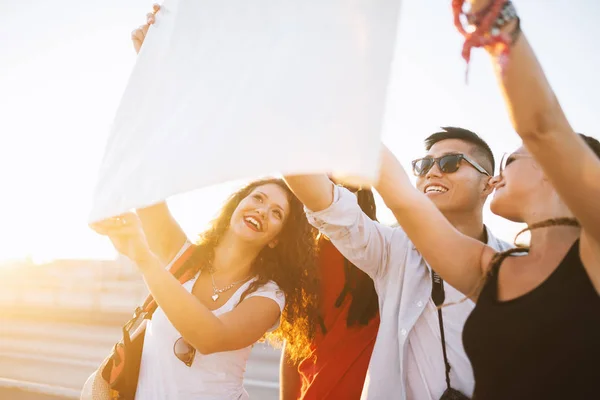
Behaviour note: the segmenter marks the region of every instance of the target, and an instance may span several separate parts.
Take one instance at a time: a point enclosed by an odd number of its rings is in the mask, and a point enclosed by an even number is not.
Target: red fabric
[[[312,346],[313,351],[310,357],[302,361],[298,368],[302,382],[302,387],[299,400],[334,400],[342,399],[347,400],[360,399],[361,394],[368,366],[379,326],[379,314],[365,326],[354,326],[349,328],[345,325],[352,296],[347,295],[341,307],[335,307],[335,302],[342,290],[345,283],[344,258],[328,240],[322,240],[321,245],[320,262],[321,284],[321,312],[327,331],[324,336],[319,328]]]

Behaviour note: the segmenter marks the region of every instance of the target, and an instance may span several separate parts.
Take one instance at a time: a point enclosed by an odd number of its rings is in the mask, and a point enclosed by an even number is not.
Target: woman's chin
[[[506,219],[511,219],[508,217],[511,213],[509,212],[510,208],[509,205],[504,200],[503,196],[496,193],[490,203],[490,209],[492,213],[496,215]]]
[[[259,244],[264,241],[264,239],[261,234],[261,233],[251,229],[243,224],[234,227],[233,232],[234,236],[240,241],[248,244],[253,243]]]
[[[490,204],[490,209],[492,213],[509,221],[518,223],[523,222],[522,219],[514,209],[511,204],[506,204],[501,201],[497,201],[495,197],[494,199]]]

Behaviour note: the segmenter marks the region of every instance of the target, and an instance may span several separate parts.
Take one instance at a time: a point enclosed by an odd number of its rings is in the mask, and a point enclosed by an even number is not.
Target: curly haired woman
[[[247,399],[248,395],[243,386],[244,370],[253,344],[264,337],[276,341],[286,340],[288,353],[296,359],[304,358],[313,337],[317,318],[314,252],[315,236],[304,215],[303,207],[280,179],[254,181],[231,196],[210,228],[202,234],[197,244],[191,244],[171,216],[165,202],[94,225],[96,231],[109,237],[117,250],[135,262],[159,307],[146,329],[136,399],[198,399],[231,400]],[[181,285],[164,267],[190,246],[196,247],[184,266],[198,272],[193,279]]]

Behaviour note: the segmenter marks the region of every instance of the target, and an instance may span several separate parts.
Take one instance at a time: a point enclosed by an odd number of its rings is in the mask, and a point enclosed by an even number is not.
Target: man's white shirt
[[[334,201],[327,209],[317,212],[306,210],[310,223],[326,235],[344,256],[373,279],[379,298],[380,326],[361,398],[371,400],[405,399],[410,400],[438,400],[446,389],[445,372],[437,309],[431,298],[432,285],[430,268],[402,229],[390,227],[372,220],[362,212],[353,194],[344,188],[336,186],[334,190]],[[474,307],[474,303],[468,299],[461,303],[443,308],[444,328],[448,360],[451,366],[450,377],[452,387],[471,397],[474,386],[474,380],[471,366],[462,344],[462,331],[466,319]],[[446,295],[445,302],[460,302],[465,296],[444,281]],[[501,252],[513,246],[494,237],[488,229],[488,245]]]

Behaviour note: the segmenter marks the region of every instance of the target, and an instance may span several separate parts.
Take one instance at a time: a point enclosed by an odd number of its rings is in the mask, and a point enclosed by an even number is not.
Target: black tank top
[[[558,399],[563,400],[600,399],[600,297],[591,282],[579,256],[579,240],[577,240],[554,272],[539,286],[521,297],[503,302],[497,300],[498,273],[502,258],[493,266],[489,277],[479,297],[476,307],[466,321],[463,332],[464,347],[473,367],[475,380],[474,400]]]

